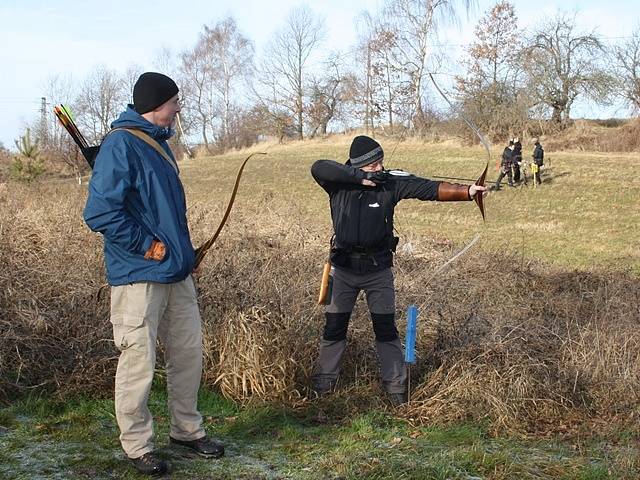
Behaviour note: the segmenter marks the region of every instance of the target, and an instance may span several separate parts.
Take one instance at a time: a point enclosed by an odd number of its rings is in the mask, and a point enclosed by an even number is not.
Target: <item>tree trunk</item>
[[[303,100],[302,77],[302,62],[301,51],[299,48],[297,80],[298,84],[297,99],[297,106],[296,104],[298,125],[297,124],[298,138],[299,140],[303,140]]]

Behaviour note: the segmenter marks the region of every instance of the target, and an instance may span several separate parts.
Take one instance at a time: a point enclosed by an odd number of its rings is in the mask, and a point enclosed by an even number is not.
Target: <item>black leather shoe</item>
[[[170,436],[170,444],[179,445],[191,449],[200,456],[206,458],[219,458],[223,456],[225,451],[223,444],[214,440],[209,438],[205,435],[199,439],[188,441],[178,440]]]
[[[153,452],[149,452],[137,458],[129,458],[138,472],[147,475],[162,475],[166,473],[168,469],[167,463],[161,459]]]

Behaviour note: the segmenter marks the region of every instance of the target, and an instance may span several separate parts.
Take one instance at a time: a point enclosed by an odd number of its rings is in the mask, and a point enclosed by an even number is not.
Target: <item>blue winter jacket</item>
[[[108,135],[101,146],[97,156],[90,184],[88,197],[84,212],[84,220],[92,230],[104,234],[104,252],[108,281],[112,286],[147,281],[163,283],[171,283],[183,280],[192,272],[195,257],[186,219],[186,205],[183,186],[174,167],[148,144],[126,131],[117,131]],[[113,124],[112,128],[124,127],[142,130],[153,138],[173,157],[166,141],[172,133],[169,129],[159,127],[147,121],[130,105]],[[154,239],[162,241],[167,248],[163,261],[148,260],[143,257]]]

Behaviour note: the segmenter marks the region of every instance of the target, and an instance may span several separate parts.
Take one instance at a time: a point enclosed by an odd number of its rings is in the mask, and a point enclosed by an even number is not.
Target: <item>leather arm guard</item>
[[[445,182],[441,182],[438,187],[437,196],[436,201],[469,201],[472,199],[469,193],[469,186],[467,185],[456,184]]]

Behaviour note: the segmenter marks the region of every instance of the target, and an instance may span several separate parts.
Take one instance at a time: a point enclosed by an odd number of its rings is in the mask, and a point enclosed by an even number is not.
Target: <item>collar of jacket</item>
[[[121,113],[118,119],[111,124],[111,129],[120,128],[133,128],[144,132],[158,142],[166,141],[174,135],[174,130],[168,127],[161,127],[153,124],[147,120],[137,112],[135,110],[132,104],[129,104],[126,110]]]

